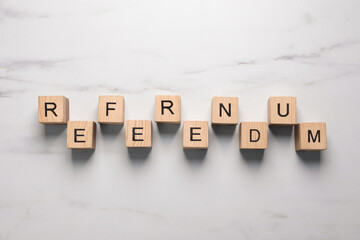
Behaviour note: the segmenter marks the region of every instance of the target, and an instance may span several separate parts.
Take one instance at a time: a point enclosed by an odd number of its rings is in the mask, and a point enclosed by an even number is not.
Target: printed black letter
[[[145,141],[142,139],[136,139],[135,136],[138,135],[142,135],[142,133],[138,133],[134,131],[138,129],[143,129],[143,127],[133,127],[132,130],[132,141]]]
[[[54,110],[55,110],[57,106],[56,103],[50,102],[45,102],[45,117],[47,117],[47,112],[50,111],[57,117],[57,115]],[[52,105],[54,107],[52,108],[48,108],[48,105]]]
[[[312,130],[308,130],[308,141],[309,143],[311,139],[314,143],[318,137],[318,142],[320,142],[320,130],[317,130],[315,137],[314,139],[314,137],[311,131]]]
[[[112,104],[116,104],[116,102],[107,102],[106,105],[106,116],[108,116],[108,111],[111,110],[115,110],[115,108],[109,108],[109,105]]]
[[[79,136],[82,137],[86,136],[82,134],[77,134],[77,131],[85,131],[85,129],[74,129],[74,142],[77,143],[85,142],[85,140],[77,140],[78,135]]]
[[[222,110],[223,108],[225,112],[230,118],[231,116],[231,103],[229,103],[229,110],[228,112],[222,103],[220,103],[219,108],[220,106],[219,113],[221,118],[222,116]]]
[[[171,109],[172,105],[173,107],[173,102],[170,100],[161,100],[161,111],[163,116],[164,114],[164,110],[165,108],[169,110],[171,113],[171,114],[175,114],[174,113]],[[164,106],[164,103],[170,103],[170,106]]]
[[[286,114],[281,114],[280,111],[280,103],[278,103],[277,105],[278,109],[277,107],[278,111],[278,115],[282,117],[285,117],[289,115],[289,103],[287,103],[287,109]]]
[[[256,129],[250,129],[250,142],[255,142],[259,141],[260,137],[260,132]],[[258,135],[257,139],[253,139],[252,136],[253,134],[251,133],[256,132],[258,133]]]
[[[193,130],[196,129],[201,129],[201,127],[190,127],[190,141],[201,141],[201,139],[194,139],[193,136],[196,135],[200,135],[200,133],[194,133]]]

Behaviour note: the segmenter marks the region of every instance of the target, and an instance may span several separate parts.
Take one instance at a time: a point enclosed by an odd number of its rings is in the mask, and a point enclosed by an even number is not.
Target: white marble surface
[[[359,143],[360,31],[360,0],[277,0],[269,1],[247,0],[243,1],[155,0],[147,1],[101,0],[1,0],[0,5],[0,127],[0,239],[182,239],[328,239],[360,239],[360,155],[357,147]],[[240,120],[266,121],[266,102],[270,95],[292,95],[298,97],[298,121],[323,121],[327,122],[328,150],[318,154],[297,154],[294,149],[293,133],[285,129],[270,130],[268,148],[263,155],[241,153],[238,149],[238,128],[210,129],[210,146],[207,153],[184,153],[181,144],[181,128],[159,128],[154,124],[154,144],[151,152],[128,152],[124,144],[125,128],[98,128],[96,152],[72,152],[66,148],[66,127],[45,127],[37,122],[37,95],[64,95],[70,98],[70,119],[75,120],[96,120],[98,94],[124,94],[126,101],[126,119],[153,119],[154,94],[176,93],[182,96],[183,120],[210,120],[210,106],[212,95],[239,96]]]

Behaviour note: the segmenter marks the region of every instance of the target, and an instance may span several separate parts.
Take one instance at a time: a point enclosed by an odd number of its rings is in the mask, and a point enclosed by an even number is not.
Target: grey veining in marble
[[[341,239],[358,240],[360,235],[360,154],[357,146],[360,142],[359,112],[360,66],[360,0],[275,0],[271,1],[253,0],[186,0],[178,1],[160,0],[140,1],[120,0],[31,0],[2,0],[0,4],[0,171],[0,239],[89,239],[270,239]],[[241,121],[266,121],[266,105],[268,97],[277,95],[298,96],[298,121],[323,121],[327,122],[328,150],[320,153],[295,153],[292,128],[269,128],[268,150],[261,152],[239,152],[238,147],[238,127],[210,127],[210,145],[208,151],[184,152],[182,148],[182,127],[154,126],[153,148],[149,151],[128,151],[125,146],[125,128],[110,126],[97,128],[97,147],[94,152],[66,150],[66,126],[44,126],[37,123],[37,95],[66,95],[70,100],[70,120],[96,120],[98,96],[103,94],[121,94],[125,96],[125,119],[154,119],[154,94],[181,94],[183,120],[210,120],[211,96],[239,96],[239,117]]]

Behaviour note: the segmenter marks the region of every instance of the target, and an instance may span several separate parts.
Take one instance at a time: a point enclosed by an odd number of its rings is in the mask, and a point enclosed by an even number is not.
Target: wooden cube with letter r
[[[296,151],[317,151],[326,150],[327,146],[326,127],[326,123],[322,122],[313,122],[311,123],[300,123],[295,126],[295,145]]]
[[[180,96],[176,95],[156,95],[155,98],[155,121],[156,123],[169,124],[180,124],[181,122],[181,103]]]
[[[69,99],[63,96],[38,96],[38,122],[44,124],[65,124],[68,122],[69,118]]]
[[[126,123],[126,147],[131,148],[151,148],[152,146],[152,121],[150,120],[127,120]]]
[[[67,125],[67,147],[71,149],[95,149],[96,143],[96,123],[93,121],[69,121]]]
[[[239,130],[240,132],[240,149],[266,149],[267,147],[267,130],[268,126],[266,122],[242,122],[241,121]]]

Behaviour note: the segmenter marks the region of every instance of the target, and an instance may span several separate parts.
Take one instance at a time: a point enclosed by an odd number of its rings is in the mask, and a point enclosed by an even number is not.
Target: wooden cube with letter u
[[[295,145],[296,151],[315,151],[326,150],[327,146],[326,129],[326,123],[322,122],[312,122],[310,123],[300,123],[295,126]]]
[[[67,125],[67,147],[71,149],[95,149],[96,143],[96,123],[93,121],[69,121]]]
[[[208,147],[209,140],[208,131],[209,133],[208,126],[208,121],[184,121],[183,126],[183,148],[186,149],[207,149]]]
[[[267,132],[268,124],[265,122],[242,122],[241,121],[239,130],[240,132],[240,149],[266,149],[267,147]]]
[[[127,120],[126,123],[126,147],[131,148],[151,148],[152,146],[152,121],[150,120]]]
[[[297,120],[297,118],[296,97],[286,97],[283,96],[279,97],[270,97],[268,101],[268,124],[271,125],[276,125],[291,126],[296,124]]]

